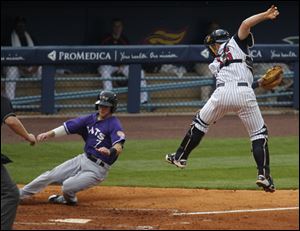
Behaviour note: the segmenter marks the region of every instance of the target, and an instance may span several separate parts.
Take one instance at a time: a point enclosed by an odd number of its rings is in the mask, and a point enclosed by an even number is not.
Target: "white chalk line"
[[[175,213],[179,210],[175,209],[168,209],[152,208],[101,208],[98,210],[102,210],[117,211],[139,211],[146,212],[151,211],[149,212],[154,211],[154,212],[157,211],[164,211],[173,212]]]
[[[50,221],[55,222],[65,223],[80,224],[85,224],[91,221],[91,219],[81,219],[73,218],[69,218],[67,219],[51,219],[48,221],[52,222]]]
[[[128,210],[137,211],[169,211],[173,211],[172,215],[176,216],[195,215],[204,215],[219,214],[240,213],[258,212],[275,211],[295,210],[299,210],[299,207],[287,207],[283,208],[272,208],[256,209],[234,210],[215,211],[197,212],[188,212],[180,213],[176,211],[178,210],[160,209],[141,209],[143,208],[138,209],[115,208],[111,209],[109,208],[105,208],[102,210],[119,210],[130,211]],[[56,225],[66,223],[81,224],[85,224],[92,220],[90,219],[58,219],[56,220],[52,219],[51,222],[15,222],[15,224],[20,225]],[[150,226],[144,225],[146,226],[130,226],[130,227],[134,227],[140,229],[140,230],[151,229],[155,228],[154,226]],[[129,226],[125,224],[114,225],[120,227],[129,227]]]
[[[284,208],[273,208],[255,209],[237,210],[232,210],[216,211],[198,212],[194,212],[176,213],[178,212],[172,214],[175,216],[194,215],[203,215],[220,214],[236,213],[240,213],[257,212],[274,211],[294,210],[298,210],[300,208],[298,207],[288,207]]]
[[[57,223],[51,222],[14,222],[14,224],[19,225],[57,225]]]

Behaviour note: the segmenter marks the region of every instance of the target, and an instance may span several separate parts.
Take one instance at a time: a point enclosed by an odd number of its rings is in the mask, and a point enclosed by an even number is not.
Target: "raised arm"
[[[247,38],[250,32],[251,27],[252,27],[263,21],[271,19],[269,20],[271,20],[275,19],[279,14],[279,12],[276,6],[272,5],[267,11],[257,14],[254,15],[244,20],[241,24],[238,31],[238,38],[239,36],[240,40],[243,40]]]

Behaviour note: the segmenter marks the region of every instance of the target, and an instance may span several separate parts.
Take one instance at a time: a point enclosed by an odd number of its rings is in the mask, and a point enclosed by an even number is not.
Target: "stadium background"
[[[106,33],[110,31],[110,23],[113,18],[118,17],[123,19],[125,23],[125,33],[133,44],[142,44],[145,39],[157,28],[164,28],[168,31],[175,32],[188,28],[188,32],[181,44],[202,44],[204,34],[208,23],[213,20],[218,22],[222,27],[227,29],[231,34],[235,33],[240,23],[246,16],[257,12],[257,5],[263,10],[273,3],[266,1],[245,1],[241,2],[229,1],[222,2],[218,1],[196,2],[198,1],[158,1],[160,2],[142,1],[137,2],[131,1],[75,1],[71,3],[67,1],[43,1],[39,2],[33,1],[3,1],[1,4],[1,41],[3,42],[9,36],[13,21],[16,16],[24,16],[28,22],[28,29],[38,39],[39,45],[99,45],[99,40]],[[266,22],[254,28],[253,31],[255,35],[256,43],[270,44],[277,43],[286,43],[282,41],[285,37],[298,36],[299,21],[297,17],[299,14],[299,10],[297,1],[276,1],[276,4],[280,10],[280,20],[276,20],[276,32],[270,36],[266,32],[274,22]]]
[[[39,46],[79,46],[94,46],[99,45],[102,37],[111,31],[111,20],[117,17],[124,20],[124,33],[133,45],[187,45],[191,44],[200,45],[206,35],[208,24],[213,21],[233,34],[245,16],[244,12],[251,14],[255,11],[257,6],[256,2],[250,2],[237,3],[228,1],[224,3],[216,1],[208,2],[177,1],[173,2],[129,2],[116,1],[108,2],[76,1],[71,4],[67,1],[55,2],[38,2],[4,1],[2,5],[1,24],[1,46],[9,44],[10,33],[16,16],[23,16],[27,19],[26,27]],[[96,71],[100,62],[86,62],[73,64],[69,62],[68,64],[56,66],[55,74],[55,91],[49,87],[54,83],[43,82],[41,78],[22,77],[15,81],[17,86],[16,99],[12,101],[15,109],[24,113],[35,114],[39,112],[50,114],[76,114],[91,111],[91,106],[97,94],[97,90],[102,88],[103,77]],[[214,83],[206,64],[195,60],[191,62],[143,63],[141,67],[145,72],[149,96],[148,104],[136,106],[141,108],[142,112],[193,112],[204,105],[214,88]],[[293,1],[285,2],[278,1],[278,6],[281,10],[281,18],[275,22],[266,22],[253,29],[256,44],[264,44],[285,45],[298,43],[298,3]],[[298,98],[299,92],[296,86],[298,82],[293,86],[293,73],[299,71],[296,61],[290,62],[288,58],[280,63],[284,68],[286,78],[283,84],[275,91],[264,91],[257,89],[258,100],[269,110],[279,104],[280,109],[298,108],[299,102],[294,103]],[[127,96],[127,88],[123,89],[116,89],[121,103],[118,112],[138,112],[141,110],[128,110],[129,103],[137,100]],[[264,62],[255,65],[254,73],[256,78],[260,77],[270,66],[279,61],[264,58]],[[51,103],[54,99],[36,100],[39,96],[46,97],[42,91],[43,84],[49,92],[57,95],[55,103],[61,105],[52,109]],[[1,72],[1,89],[12,80],[7,75],[15,75],[2,65]],[[269,2],[258,2],[261,8],[268,8]],[[265,32],[270,26],[272,30],[272,37]],[[291,51],[287,49],[283,55],[289,56]],[[37,56],[32,62],[39,62]],[[29,95],[36,99],[28,100]],[[40,107],[48,107],[48,111],[44,109]],[[202,80],[194,83],[193,80]],[[45,75],[53,76],[53,73]]]
[[[197,107],[168,107],[142,111],[147,113],[132,115],[118,113],[125,128],[128,132],[127,136],[129,141],[128,148],[120,160],[120,165],[112,169],[111,174],[104,185],[80,194],[81,208],[62,208],[58,206],[49,206],[45,201],[49,193],[58,193],[60,189],[56,187],[50,187],[27,204],[20,206],[15,227],[19,229],[68,229],[72,228],[91,229],[226,229],[299,229],[299,210],[262,213],[258,216],[253,213],[227,215],[207,215],[199,217],[185,217],[176,220],[173,216],[174,209],[181,211],[207,211],[262,208],[290,207],[299,206],[299,177],[298,173],[299,151],[298,145],[299,129],[298,110],[291,106],[275,107],[271,104],[263,108],[270,131],[271,139],[286,141],[283,146],[272,150],[271,157],[275,164],[275,174],[279,189],[275,194],[267,195],[251,186],[253,179],[240,177],[232,182],[242,186],[219,185],[218,177],[225,182],[238,171],[229,164],[226,174],[218,176],[213,174],[231,154],[229,149],[214,151],[214,144],[210,149],[213,155],[222,156],[218,166],[208,166],[208,173],[200,167],[195,170],[212,180],[210,184],[225,190],[203,190],[203,178],[192,174],[193,168],[182,173],[161,164],[163,146],[169,145],[170,139],[175,147],[184,134]],[[133,44],[144,44],[146,39],[157,30],[161,29],[174,34],[186,33],[180,44],[202,44],[206,24],[215,19],[230,32],[234,33],[239,24],[246,16],[257,12],[257,8],[262,9],[269,7],[270,3],[266,1],[226,2],[213,1],[209,2],[178,1],[172,2],[154,2],[146,1],[137,3],[130,1],[95,2],[91,1],[59,2],[39,2],[3,1],[1,5],[1,46],[6,45],[14,17],[21,15],[26,17],[28,30],[38,39],[40,45],[97,45],[100,38],[110,30],[110,22],[112,18],[119,17],[125,21],[125,33]],[[32,174],[32,165],[39,166],[41,172],[55,166],[55,162],[62,162],[66,157],[60,146],[39,145],[38,152],[24,147],[21,140],[14,135],[5,127],[2,133],[3,148],[16,160],[9,168],[18,184],[24,184],[23,176]],[[298,44],[299,8],[299,3],[294,1],[277,1],[280,12],[280,21],[263,23],[253,30],[257,44]],[[233,147],[243,138],[247,148],[229,162],[234,162],[249,152],[247,136],[241,123],[236,121],[236,117],[227,116],[213,127],[207,138],[208,142],[225,144],[229,137],[233,138]],[[56,111],[55,115],[37,119],[40,114],[38,110],[18,109],[19,114],[26,127],[37,134],[57,126],[66,119],[65,115],[87,113],[78,109]],[[172,183],[180,183],[174,179],[180,179],[184,187],[184,181],[190,180],[196,183],[200,189],[171,189],[155,188],[144,188],[134,183],[129,188],[116,186],[126,186],[126,180],[123,185],[117,179],[136,178],[142,172],[138,169],[143,167],[148,175],[143,185],[151,184],[151,175],[162,172],[161,178],[171,183],[168,187],[175,187]],[[179,98],[186,100],[193,100],[201,97],[197,88],[190,89],[186,87],[180,91],[171,91],[162,96],[158,90],[153,99],[165,97],[171,103]],[[56,91],[61,91],[88,88],[98,89],[93,82],[74,82],[66,80],[64,84],[56,85]],[[84,75],[98,77],[95,73],[95,65],[66,66],[76,75],[84,79]],[[74,218],[92,218],[92,222],[85,226],[49,221],[49,219]],[[28,81],[18,85],[23,97],[41,88],[40,82]],[[85,100],[72,101],[73,104],[90,104],[92,110],[95,97],[90,97]],[[207,158],[200,150],[194,156],[194,163],[199,164]],[[75,146],[83,144],[77,136],[58,140],[62,142],[77,142]],[[37,162],[41,154],[48,158],[47,166]],[[266,33],[273,23],[277,33]],[[140,154],[133,157],[129,155],[136,149],[140,150]],[[130,162],[140,163],[141,167],[126,163],[126,156]],[[163,73],[157,77],[171,77],[175,74]],[[161,150],[152,146],[160,140]],[[286,185],[282,184],[289,176],[292,182]],[[121,102],[126,103],[127,95],[121,95]],[[287,153],[287,159],[277,159]],[[5,73],[0,80],[2,84],[5,80]],[[194,75],[193,71],[183,76]],[[173,111],[183,115],[172,115]],[[143,150],[143,144],[150,149]],[[151,154],[157,160],[150,159]],[[66,73],[61,77],[69,77]],[[118,171],[119,166],[124,172]],[[20,157],[20,151],[24,156]]]

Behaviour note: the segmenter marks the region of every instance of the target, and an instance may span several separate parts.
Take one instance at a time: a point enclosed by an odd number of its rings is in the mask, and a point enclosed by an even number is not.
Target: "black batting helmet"
[[[112,113],[116,111],[117,107],[118,99],[117,101],[117,96],[114,92],[108,91],[101,91],[97,97],[97,101],[95,103],[95,109],[98,110],[99,106],[106,106],[111,107],[111,111]]]

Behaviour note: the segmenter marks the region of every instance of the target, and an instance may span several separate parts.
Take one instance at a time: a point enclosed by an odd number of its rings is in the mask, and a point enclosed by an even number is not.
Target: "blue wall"
[[[42,2],[24,1],[1,1],[1,43],[7,39],[10,33],[13,19],[19,15],[26,17],[27,23],[28,31],[31,32],[40,45],[98,45],[102,37],[110,31],[110,21],[112,18],[119,17],[125,21],[125,33],[133,45],[142,43],[147,36],[156,29],[161,28],[174,33],[187,27],[187,34],[182,44],[201,44],[206,29],[206,25],[212,20],[218,21],[222,27],[227,29],[231,33],[235,33],[239,26],[242,20],[251,15],[265,10],[273,3],[268,1],[243,1],[239,2],[231,1],[222,2],[216,1],[203,2],[189,1],[176,1],[172,2],[162,1],[156,2],[144,1],[140,2],[128,1],[101,1],[97,2],[89,1],[74,1],[76,2],[60,1],[55,2],[47,1]],[[265,22],[252,29],[255,35],[256,43],[284,43],[282,39],[289,36],[299,36],[299,2],[293,1],[278,1],[276,3],[280,11],[280,17],[275,21],[269,21]]]

